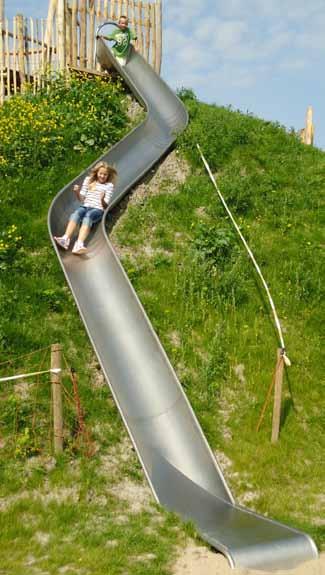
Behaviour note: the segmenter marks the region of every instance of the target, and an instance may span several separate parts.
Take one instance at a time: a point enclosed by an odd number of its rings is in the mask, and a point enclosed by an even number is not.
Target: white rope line
[[[21,379],[31,377],[42,374],[49,373],[59,374],[62,370],[59,368],[53,368],[53,369],[41,371],[25,374],[14,375],[14,376],[0,378],[0,382],[4,382],[9,381]]]
[[[284,340],[281,326],[276,310],[269,288],[265,280],[258,264],[248,244],[240,230],[230,210],[219,189],[215,179],[212,173],[208,163],[203,154],[199,145],[200,144],[196,144],[198,149],[202,160],[221,201],[231,220],[243,243],[251,259],[262,282],[267,294],[272,311],[275,323],[278,333],[281,346],[282,354],[284,361],[287,366],[291,365],[290,361],[286,354]]]

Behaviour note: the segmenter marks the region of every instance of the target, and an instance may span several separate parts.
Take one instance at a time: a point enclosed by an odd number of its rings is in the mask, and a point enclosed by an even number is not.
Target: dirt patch
[[[145,511],[152,511],[153,497],[149,488],[145,483],[141,484],[133,482],[125,478],[123,481],[113,487],[109,490],[112,495],[124,502],[127,503],[129,512],[135,514]]]
[[[205,547],[197,547],[190,543],[185,549],[181,550],[178,558],[172,569],[172,575],[241,575],[275,575],[275,571],[261,571],[237,568],[233,570],[224,556]],[[307,562],[292,570],[286,570],[276,571],[276,575],[325,575],[325,554],[321,554],[318,560]]]
[[[135,465],[137,460],[134,449],[130,440],[128,436],[126,436],[116,445],[112,446],[106,454],[101,456],[100,461],[100,473],[106,477],[108,475],[112,478],[119,476],[121,473],[121,468],[127,463],[131,468]]]

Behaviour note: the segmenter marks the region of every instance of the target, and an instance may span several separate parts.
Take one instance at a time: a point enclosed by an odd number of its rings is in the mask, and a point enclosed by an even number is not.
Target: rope
[[[14,376],[0,378],[0,382],[10,381],[25,378],[47,373],[52,373],[57,374],[61,372],[61,368],[51,368],[53,369],[41,371],[25,374],[14,375]]]
[[[203,154],[198,143],[197,147],[202,160],[221,201],[242,241],[252,261],[259,276],[266,291],[269,301],[278,333],[281,346],[281,353],[286,366],[292,365],[289,359],[286,354],[285,345],[281,326],[276,310],[269,288],[266,282],[258,264],[249,246],[239,228],[230,210],[219,189],[208,163]]]

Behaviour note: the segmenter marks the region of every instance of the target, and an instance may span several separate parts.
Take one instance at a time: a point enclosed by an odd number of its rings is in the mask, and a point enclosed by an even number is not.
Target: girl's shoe
[[[83,243],[77,240],[74,245],[73,250],[72,248],[72,253],[76,255],[81,255],[87,252],[87,248],[85,247]]]
[[[65,250],[68,250],[70,242],[69,238],[63,237],[65,236],[59,237],[55,237],[54,235],[54,239],[59,246]]]

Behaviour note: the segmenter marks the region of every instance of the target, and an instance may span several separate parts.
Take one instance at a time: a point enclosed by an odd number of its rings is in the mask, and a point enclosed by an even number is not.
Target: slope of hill
[[[166,349],[236,496],[243,504],[309,532],[321,545],[323,522],[320,511],[322,500],[323,416],[321,386],[321,280],[320,251],[322,244],[320,220],[321,194],[324,188],[324,153],[304,146],[278,126],[229,110],[201,104],[187,91],[182,94],[189,108],[191,124],[174,151],[111,216],[108,230],[149,316]],[[126,114],[127,98],[121,87],[76,81],[71,91],[60,80],[56,89],[36,97],[28,96],[0,109],[0,167],[3,178],[1,206],[0,269],[0,340],[1,362],[60,341],[68,363],[77,369],[86,424],[91,434],[93,454],[89,459],[75,440],[76,417],[72,406],[65,406],[65,454],[54,459],[49,442],[49,390],[46,379],[39,386],[1,386],[0,490],[0,563],[6,574],[19,575],[23,570],[32,573],[108,573],[130,573],[138,575],[170,573],[173,556],[192,529],[155,507],[108,390],[104,383],[86,335],[48,239],[46,220],[48,206],[55,192],[99,155],[99,150],[120,138],[131,126]],[[271,288],[284,328],[288,352],[293,364],[286,377],[281,436],[277,445],[270,445],[270,408],[259,435],[254,431],[274,368],[277,343],[267,305],[250,265],[237,240],[197,157],[196,142],[200,142],[222,189],[262,267]],[[10,364],[10,373],[36,369],[43,361],[41,353]],[[100,128],[108,106],[112,108],[111,125]],[[9,373],[7,364],[1,366],[1,376]],[[4,129],[11,121],[11,134]]]

